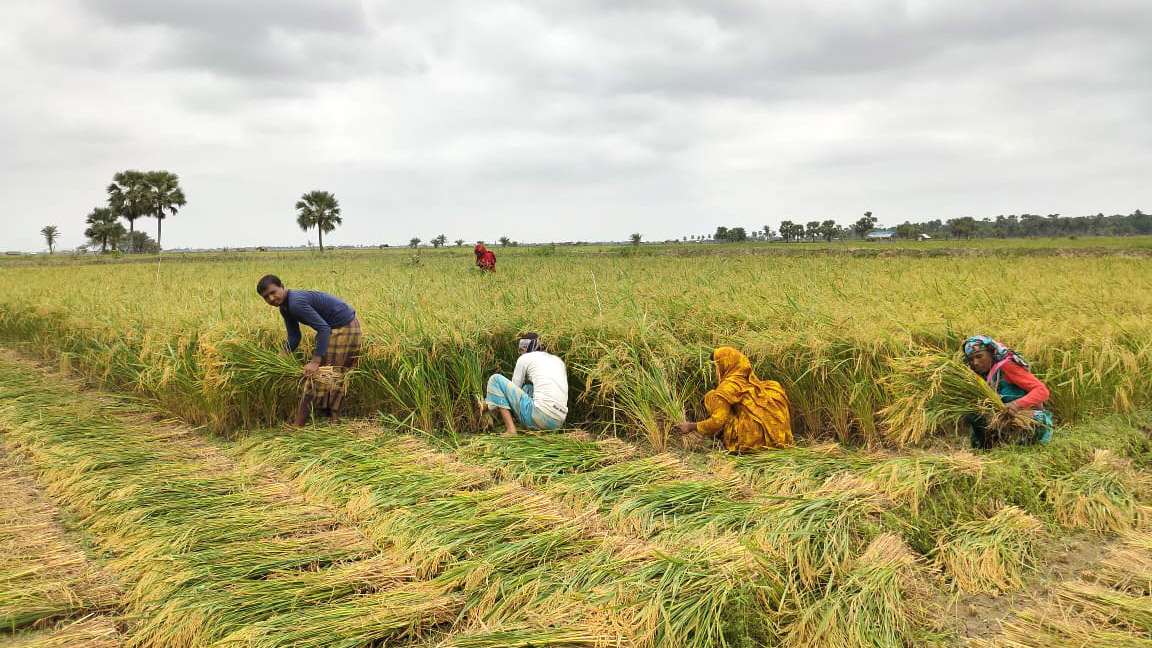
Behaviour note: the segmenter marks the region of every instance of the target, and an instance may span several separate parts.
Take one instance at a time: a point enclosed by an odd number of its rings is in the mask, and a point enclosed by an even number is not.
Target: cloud
[[[114,172],[126,168],[166,168],[181,174],[189,206],[165,226],[165,243],[176,246],[298,243],[304,235],[291,224],[291,204],[307,189],[332,189],[345,204],[345,224],[333,234],[333,243],[405,242],[412,235],[495,238],[487,223],[516,223],[516,239],[557,240],[612,238],[640,230],[648,239],[711,231],[718,224],[758,226],[784,218],[853,220],[865,209],[900,220],[1025,211],[1065,213],[1131,211],[1147,198],[1145,171],[1152,163],[1152,18],[1143,0],[972,3],[954,0],[764,2],[751,0],[507,0],[406,3],[387,0],[38,0],[0,25],[0,82],[12,90],[0,110],[0,132],[8,153],[0,163],[3,212],[15,221],[10,247],[37,248],[41,221],[59,221],[66,246],[80,243],[81,223]]]

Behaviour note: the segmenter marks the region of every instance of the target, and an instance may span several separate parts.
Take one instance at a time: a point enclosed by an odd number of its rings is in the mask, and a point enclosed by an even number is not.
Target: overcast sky
[[[0,79],[5,89],[0,108],[0,249],[45,250],[39,228],[58,224],[64,249],[83,243],[84,216],[106,201],[105,188],[116,171],[162,169],[178,173],[189,204],[163,225],[164,248],[303,244],[311,238],[296,226],[293,204],[306,190],[331,190],[342,203],[344,224],[325,239],[333,244],[404,244],[412,236],[494,240],[503,235],[526,242],[623,239],[634,231],[651,240],[712,232],[717,225],[776,228],[782,219],[853,221],[869,209],[885,224],[969,215],[1126,213],[1152,210],[1152,6],[1148,0],[865,0],[481,0],[185,0],[1,0]],[[155,235],[155,220],[144,219],[137,226]]]

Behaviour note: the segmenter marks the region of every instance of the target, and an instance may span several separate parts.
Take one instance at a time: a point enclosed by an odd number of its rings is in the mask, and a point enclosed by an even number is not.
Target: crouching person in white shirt
[[[555,430],[563,426],[567,413],[568,385],[564,361],[549,352],[536,333],[523,333],[518,342],[519,356],[511,379],[499,374],[492,375],[487,382],[486,395],[480,406],[481,418],[486,420],[486,412],[497,411],[506,425],[506,434],[516,434],[516,422],[527,428],[539,430]]]

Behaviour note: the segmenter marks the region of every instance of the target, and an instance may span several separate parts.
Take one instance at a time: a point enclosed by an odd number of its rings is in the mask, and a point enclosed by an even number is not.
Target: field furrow
[[[115,614],[123,588],[107,570],[87,558],[76,541],[64,529],[60,511],[26,472],[4,444],[0,442],[0,629],[10,632],[32,627],[45,627],[56,621],[93,614]]]

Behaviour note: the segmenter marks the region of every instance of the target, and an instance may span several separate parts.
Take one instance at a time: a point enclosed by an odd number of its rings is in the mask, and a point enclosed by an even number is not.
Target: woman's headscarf
[[[973,354],[982,349],[987,350],[992,354],[994,363],[998,363],[1008,358],[1026,368],[1029,366],[1027,362],[1012,350],[1003,344],[985,335],[977,335],[969,337],[963,344],[962,348],[965,358],[968,359]]]
[[[478,258],[488,251],[483,244],[476,244],[474,248],[474,253]]]
[[[769,391],[773,396],[784,393],[776,382],[759,380],[753,371],[750,360],[740,351],[732,347],[718,347],[712,355],[719,378],[719,383],[716,390],[732,404],[738,400],[764,403],[769,401]]]
[[[759,379],[753,371],[750,360],[738,350],[732,347],[720,347],[713,352],[712,356],[719,378],[719,383],[713,393],[732,406],[739,404],[747,416],[756,421],[760,430],[768,437],[764,441],[773,446],[781,447],[793,444],[790,422],[789,404],[786,394],[778,382]],[[737,436],[745,440],[750,436],[746,434],[747,430],[737,430]]]

